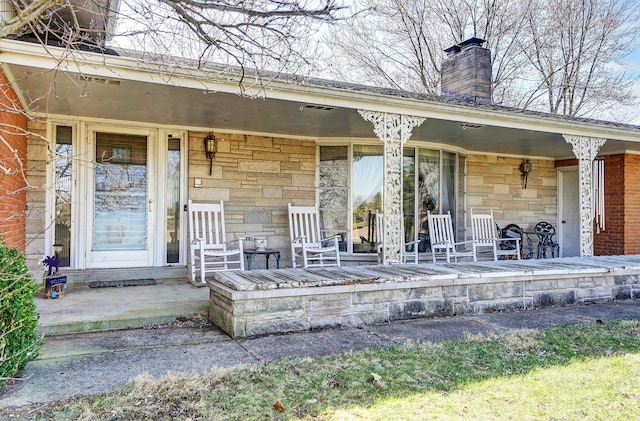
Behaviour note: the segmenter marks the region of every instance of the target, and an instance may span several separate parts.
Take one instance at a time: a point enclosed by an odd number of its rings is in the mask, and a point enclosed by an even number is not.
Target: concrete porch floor
[[[35,299],[37,310],[40,314],[39,332],[46,335],[101,331],[140,327],[155,323],[165,323],[173,321],[178,317],[202,313],[208,310],[209,302],[209,289],[195,287],[185,279],[159,279],[156,285],[142,286],[91,288],[86,284],[68,284],[64,297],[57,299],[44,299],[43,291],[37,294]]]
[[[45,299],[43,290],[35,296],[37,310],[40,314],[39,331],[46,335],[102,331],[142,327],[150,324],[173,322],[179,317],[190,316],[208,311],[211,302],[210,288],[194,287],[185,277],[178,279],[157,279],[157,284],[146,286],[91,288],[85,283],[69,283],[64,297],[59,299]],[[635,286],[640,278],[640,255],[569,258],[541,260],[493,262],[465,262],[446,264],[426,264],[389,267],[377,267],[379,280],[358,286],[344,285],[344,279],[334,280],[336,268],[321,271],[323,276],[322,284],[332,285],[331,294],[339,292],[336,288],[351,288],[388,290],[392,280],[399,281],[397,286],[406,288],[416,280],[417,275],[431,279],[428,284],[442,283],[442,278],[456,278],[450,282],[479,284],[492,276],[506,280],[526,275],[532,279],[560,279],[568,277],[601,277],[615,273],[630,278]],[[273,281],[261,287],[251,284],[258,294],[274,295],[290,293],[299,294],[303,292],[306,281],[293,269],[278,270],[261,270],[234,274],[243,278],[259,275],[272,277],[295,273],[301,286],[271,289]],[[376,266],[346,267],[336,270],[344,276],[376,269]],[[129,273],[130,279],[140,274],[138,269]],[[625,286],[635,291],[631,296],[636,297],[638,293],[631,284]],[[242,295],[253,291],[236,291]],[[322,292],[326,287],[318,287],[318,292]],[[145,278],[149,273],[141,269]],[[248,288],[247,281],[241,290]]]

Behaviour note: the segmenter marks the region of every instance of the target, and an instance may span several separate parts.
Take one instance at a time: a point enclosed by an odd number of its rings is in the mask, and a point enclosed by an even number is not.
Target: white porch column
[[[599,138],[567,135],[563,135],[566,141],[572,145],[574,155],[578,158],[579,164],[579,197],[580,219],[580,256],[593,256],[593,162],[599,150],[607,140],[603,138]]]
[[[373,123],[375,133],[384,144],[384,176],[383,199],[384,227],[383,264],[400,263],[402,258],[401,249],[404,242],[404,234],[402,230],[402,192],[403,182],[402,177],[403,165],[403,145],[410,138],[413,128],[422,124],[425,119],[420,117],[362,110],[358,110],[363,119]]]

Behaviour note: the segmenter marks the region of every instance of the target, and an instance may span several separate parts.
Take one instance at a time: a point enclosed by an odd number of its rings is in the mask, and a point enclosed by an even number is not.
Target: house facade
[[[57,252],[68,271],[151,268],[170,277],[187,277],[186,201],[224,201],[228,238],[267,237],[269,246],[282,252],[281,268],[291,264],[287,203],[320,205],[324,228],[344,231],[341,243],[344,264],[360,264],[378,261],[371,244],[371,214],[385,213],[385,263],[398,263],[402,241],[419,239],[419,252],[428,252],[427,212],[452,212],[458,237],[467,237],[468,212],[492,211],[500,228],[513,223],[530,232],[538,221],[547,221],[556,227],[561,256],[640,253],[640,237],[634,228],[640,221],[636,188],[639,172],[640,128],[630,125],[565,117],[494,106],[455,86],[452,95],[438,97],[321,80],[279,76],[267,86],[240,87],[238,76],[226,69],[174,66],[125,52],[106,54],[65,50],[22,41],[2,40],[0,44],[3,93],[2,123],[25,130],[11,136],[1,159],[25,155],[2,200],[10,200],[17,222],[3,218],[4,235],[25,249],[32,269],[43,256]],[[218,140],[216,153],[209,161],[204,149],[204,138],[211,134]],[[527,159],[532,166],[526,175],[520,167]],[[465,54],[467,45],[452,53]]]

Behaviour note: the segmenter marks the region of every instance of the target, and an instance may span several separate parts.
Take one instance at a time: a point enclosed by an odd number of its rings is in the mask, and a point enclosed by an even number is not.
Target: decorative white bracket
[[[593,196],[592,192],[593,180],[593,162],[602,146],[603,146],[607,139],[590,137],[563,135],[566,141],[572,145],[574,155],[578,158],[579,164],[579,196],[580,218],[580,256],[593,256]]]
[[[374,132],[384,144],[384,176],[383,199],[384,227],[383,264],[402,263],[402,248],[404,241],[404,234],[402,228],[403,211],[402,206],[402,194],[403,146],[411,136],[413,128],[419,126],[424,122],[426,118],[390,113],[358,110],[363,119],[372,123],[374,127]]]

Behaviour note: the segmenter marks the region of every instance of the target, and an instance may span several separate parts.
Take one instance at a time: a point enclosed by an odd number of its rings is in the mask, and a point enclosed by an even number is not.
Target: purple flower
[[[52,273],[52,268],[55,267],[57,272],[60,261],[58,257],[54,256],[46,256],[43,260],[43,264],[49,267],[47,276],[50,276]]]

